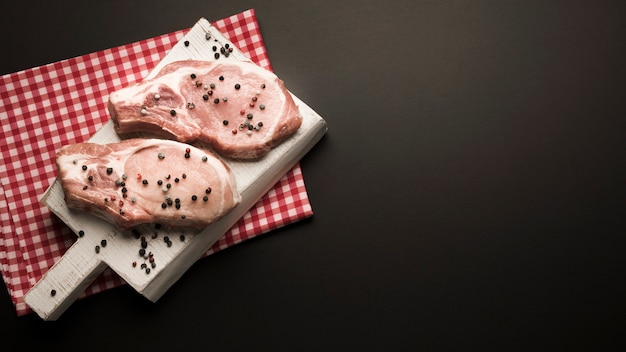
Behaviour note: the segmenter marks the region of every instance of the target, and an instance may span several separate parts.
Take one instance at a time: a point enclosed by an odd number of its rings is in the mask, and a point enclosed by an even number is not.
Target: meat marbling
[[[129,139],[117,143],[105,144],[83,143],[64,146],[57,154],[56,162],[68,207],[89,212],[106,220],[123,230],[145,223],[159,223],[165,226],[203,227],[219,219],[240,203],[241,197],[237,190],[234,176],[222,160],[207,151],[177,141],[152,139]]]
[[[140,132],[159,137],[169,138],[188,143],[200,142],[206,144],[223,156],[240,159],[253,159],[261,157],[300,128],[302,120],[298,107],[280,79],[273,73],[253,63],[233,60],[217,62],[190,60],[172,62],[163,67],[155,77],[113,92],[109,96],[108,108],[116,130],[121,135]]]

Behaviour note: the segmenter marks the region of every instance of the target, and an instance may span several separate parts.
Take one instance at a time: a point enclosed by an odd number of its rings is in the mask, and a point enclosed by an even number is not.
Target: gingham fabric
[[[0,219],[2,224],[0,238],[0,261],[3,279],[12,298],[18,317],[32,312],[22,299],[28,291],[74,242],[75,235],[38,200],[56,177],[55,154],[62,145],[85,141],[109,119],[106,104],[109,92],[140,80],[151,71],[172,46],[189,30],[185,29],[114,48],[2,76],[0,88],[0,117],[3,137],[0,143],[2,161],[0,165]],[[203,257],[256,236],[312,215],[300,167],[296,165],[236,224]],[[230,41],[261,66],[271,69],[254,10],[249,10],[213,23]],[[123,280],[108,268],[83,294],[81,298],[124,284]]]

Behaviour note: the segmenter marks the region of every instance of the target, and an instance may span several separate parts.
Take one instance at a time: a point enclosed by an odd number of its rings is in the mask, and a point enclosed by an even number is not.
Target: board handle
[[[77,240],[65,253],[24,296],[25,303],[44,320],[49,321],[55,320],[83,293],[87,286],[107,268],[107,264],[95,253],[97,244],[91,238],[83,237]]]

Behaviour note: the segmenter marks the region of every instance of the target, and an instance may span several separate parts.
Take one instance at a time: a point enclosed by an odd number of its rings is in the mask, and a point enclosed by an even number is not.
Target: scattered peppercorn
[[[197,196],[195,195],[194,195],[191,197],[192,201],[196,201],[197,200]]]
[[[223,125],[227,126],[229,123],[229,121],[227,120],[223,120]]]
[[[110,167],[106,169],[106,173],[110,175],[111,173],[112,175],[113,169]]]
[[[208,201],[208,196],[204,196],[203,199],[203,201],[206,201],[204,202]]]
[[[220,81],[224,81],[224,76],[222,75],[220,75],[219,78]]]
[[[144,179],[142,182],[142,184],[147,185],[148,184],[148,180]]]
[[[83,171],[86,171],[88,169],[86,165],[83,165],[82,168]]]
[[[190,75],[191,79],[195,79],[196,78],[196,74],[191,73],[193,74]]]
[[[220,54],[216,52],[214,55],[215,60],[216,59],[219,59],[220,55]]]
[[[79,230],[78,232],[78,236],[81,237],[83,237],[85,233],[83,230]]]
[[[175,116],[176,115],[176,111],[172,109],[171,111],[170,109],[170,112],[171,116]]]
[[[95,248],[95,252],[98,253],[100,252],[100,246],[96,245]]]
[[[101,240],[101,245],[102,247],[106,247],[107,243],[107,241],[108,240],[105,239]]]
[[[189,41],[184,41],[184,44],[187,48],[189,45]]]
[[[239,90],[241,86],[239,85],[241,84],[235,84],[234,88],[237,90]]]
[[[56,290],[53,289],[50,291],[50,294],[53,298],[56,294]]]

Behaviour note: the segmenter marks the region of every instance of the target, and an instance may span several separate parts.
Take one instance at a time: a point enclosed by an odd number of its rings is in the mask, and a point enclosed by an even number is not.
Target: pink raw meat
[[[253,63],[233,60],[221,62],[188,60],[169,63],[153,78],[111,93],[108,106],[116,131],[121,135],[140,132],[159,137],[169,138],[188,143],[200,142],[206,144],[223,156],[240,159],[255,159],[264,155],[298,130],[302,122],[302,117],[291,95],[277,76]]]
[[[229,168],[219,158],[207,151],[174,141],[153,139],[130,139],[120,142],[103,145],[91,143],[83,143],[64,146],[57,154],[56,162],[68,207],[89,212],[106,220],[123,230],[145,223],[158,223],[167,226],[203,227],[219,219],[240,203],[241,197],[237,190],[234,177]]]

